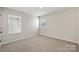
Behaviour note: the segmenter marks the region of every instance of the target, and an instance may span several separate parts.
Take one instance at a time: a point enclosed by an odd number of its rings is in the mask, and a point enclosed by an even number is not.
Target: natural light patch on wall
[[[34,25],[35,24],[36,29],[40,28],[39,27],[39,20],[37,16],[35,19]]]

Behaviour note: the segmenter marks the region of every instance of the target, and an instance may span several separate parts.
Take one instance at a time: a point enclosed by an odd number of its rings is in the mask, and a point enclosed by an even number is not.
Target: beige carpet
[[[34,37],[33,37],[21,40],[11,43],[3,45],[2,46],[0,49],[1,52],[62,52],[60,51],[65,52],[69,52],[67,51],[72,52],[76,52],[77,50],[77,44],[65,41],[58,39],[48,37],[44,36],[36,36]]]

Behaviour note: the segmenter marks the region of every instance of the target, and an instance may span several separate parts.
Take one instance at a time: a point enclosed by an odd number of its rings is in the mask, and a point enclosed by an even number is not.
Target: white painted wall
[[[0,9],[0,33],[1,31],[1,7]],[[1,39],[1,32],[0,34],[0,41]],[[1,46],[1,41],[0,44]]]
[[[73,8],[71,9],[70,9],[62,11],[56,12],[42,16],[40,18],[44,17],[47,18],[48,22],[48,24],[47,29],[40,29],[40,35],[43,35],[48,36],[54,38],[56,38],[68,41],[75,42],[77,43],[78,42],[77,35],[77,12],[78,14],[77,8]]]
[[[79,7],[78,10],[77,16],[78,18],[77,23],[78,27],[77,32],[78,30],[77,34],[78,42],[79,45]]]
[[[38,18],[35,16],[27,14],[17,11],[5,8],[2,8],[2,27],[3,31],[2,38],[2,44],[3,44],[11,42],[18,40],[19,40],[33,36],[37,35],[38,33]],[[22,18],[22,32],[21,33],[13,34],[9,34],[9,33],[8,29],[9,30],[8,26],[9,28],[8,23],[8,17],[9,13],[11,15],[15,15],[23,17]]]

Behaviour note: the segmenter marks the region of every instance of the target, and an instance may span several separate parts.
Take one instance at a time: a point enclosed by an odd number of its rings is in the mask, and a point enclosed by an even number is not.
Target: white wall
[[[0,9],[0,28],[1,26],[1,7]]]
[[[77,23],[78,27],[77,32],[78,30],[77,34],[78,42],[79,45],[79,7],[78,10],[77,16],[78,18]]]
[[[56,12],[42,16],[40,18],[44,17],[47,18],[48,22],[48,24],[47,29],[40,29],[40,35],[43,35],[48,36],[54,38],[56,38],[68,41],[75,42],[77,43],[78,42],[77,35],[77,15],[78,11],[77,13],[77,8],[74,8],[70,9],[62,11]]]
[[[2,27],[3,31],[2,38],[2,44],[8,43],[11,42],[22,39],[26,38],[37,35],[38,33],[38,18],[35,16],[27,14],[17,11],[5,8],[2,8]],[[22,17],[22,32],[21,33],[13,34],[9,34],[9,33],[8,29],[9,31],[8,24],[8,15],[17,15]]]

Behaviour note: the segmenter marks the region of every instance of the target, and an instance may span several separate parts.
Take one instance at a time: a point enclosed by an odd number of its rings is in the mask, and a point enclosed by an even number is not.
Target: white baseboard
[[[67,40],[64,38],[65,39],[57,37],[45,34],[39,34],[41,35],[49,37],[58,39],[71,42],[79,44],[77,42],[73,41]]]
[[[37,36],[37,34],[31,34],[33,35],[29,35],[25,37],[21,38],[15,39],[11,41],[1,43],[1,45],[2,45],[13,42],[21,40],[28,38],[35,36]]]
[[[1,45],[13,42],[17,41],[27,38],[29,38],[34,36],[38,36],[38,34],[30,34],[32,35],[28,35],[28,36],[17,39],[15,39],[11,41],[1,43]],[[50,35],[40,34],[43,36],[52,37],[50,38],[55,38],[63,40],[62,38],[55,37]],[[69,42],[77,43],[78,42],[69,41]],[[63,41],[68,41],[68,40],[63,39],[65,40]]]

